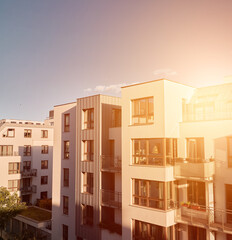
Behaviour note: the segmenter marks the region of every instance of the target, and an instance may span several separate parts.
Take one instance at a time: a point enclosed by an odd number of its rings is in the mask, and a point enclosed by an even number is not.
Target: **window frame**
[[[94,218],[94,213],[93,206],[88,205],[84,204],[81,205],[82,209],[82,225],[93,226]]]
[[[94,178],[93,173],[86,172],[82,172],[82,181],[83,179],[82,186],[82,193],[89,194],[93,194]]]
[[[48,169],[48,160],[41,160],[41,169]]]
[[[13,156],[13,145],[0,145],[0,156]],[[5,151],[4,149],[5,147]]]
[[[83,148],[83,155],[82,159],[83,157],[82,161],[88,161],[92,162],[94,159],[94,140],[82,140]]]
[[[9,162],[8,165],[8,174],[19,174],[20,172],[20,162]],[[10,166],[13,166],[11,171]],[[16,169],[15,167],[16,164]]]
[[[49,150],[49,146],[47,145],[41,145],[41,154],[48,154]]]
[[[24,153],[23,151],[24,156],[31,156],[31,145],[24,145]]]
[[[69,132],[70,130],[70,113],[66,113],[68,114],[64,114],[64,132]]]
[[[19,191],[20,189],[20,179],[17,179],[13,180],[8,180],[8,190],[11,192],[15,191]],[[9,183],[12,182],[13,183],[12,187],[9,187]],[[15,186],[15,181],[17,184],[16,185],[18,186]]]
[[[16,137],[15,136],[15,129],[13,128],[8,128],[7,131],[6,135],[4,134],[3,133],[3,137],[12,138]],[[12,130],[13,134],[14,135],[9,135],[9,131],[10,133]]]
[[[94,129],[94,108],[87,108],[89,109],[85,109],[81,110],[83,111],[83,129]]]
[[[41,130],[41,138],[48,138],[48,130]]]
[[[69,168],[63,168],[63,186],[65,187],[69,187]]]
[[[31,138],[32,136],[32,129],[24,129],[24,138]]]
[[[64,196],[63,194],[63,213],[64,215],[68,215],[69,213],[69,197],[68,196]]]
[[[64,159],[69,159],[70,157],[70,142],[71,141],[67,140],[65,141],[64,142]]]
[[[48,183],[48,176],[47,175],[45,176],[41,176],[41,185],[47,185]]]
[[[62,224],[62,235],[63,239],[62,237],[63,240],[68,240],[68,225]]]

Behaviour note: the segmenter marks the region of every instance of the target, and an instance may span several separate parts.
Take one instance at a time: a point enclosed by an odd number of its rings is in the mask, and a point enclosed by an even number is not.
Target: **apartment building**
[[[198,89],[162,79],[145,83],[122,87],[122,217],[122,240],[135,239],[187,239],[196,240],[232,239],[232,179],[231,175],[232,119],[232,83]]]
[[[121,239],[121,227],[121,107],[119,98],[101,95],[97,95],[78,99],[75,102],[54,107],[54,159],[56,159],[56,164],[53,168],[53,212],[52,239],[56,240],[61,239]]]
[[[34,205],[38,199],[51,198],[52,196],[52,175],[53,153],[52,155],[53,147],[53,134],[52,117],[44,122],[19,120],[6,119],[0,120],[0,185],[8,188],[9,191],[17,191],[23,202],[25,202],[30,205]]]

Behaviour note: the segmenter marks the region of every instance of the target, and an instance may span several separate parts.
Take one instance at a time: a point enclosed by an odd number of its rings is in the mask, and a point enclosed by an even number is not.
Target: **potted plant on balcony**
[[[190,202],[181,202],[181,206],[189,208],[191,204]]]

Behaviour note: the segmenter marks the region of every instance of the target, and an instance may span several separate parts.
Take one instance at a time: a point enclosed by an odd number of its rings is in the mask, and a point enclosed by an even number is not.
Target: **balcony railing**
[[[121,208],[122,206],[122,199],[121,192],[117,192],[109,190],[106,190],[102,189],[101,191],[102,201],[102,205],[115,208]]]
[[[105,156],[101,156],[101,169],[104,171],[113,171],[120,172],[121,170],[121,159],[120,159],[117,157],[112,156],[108,156],[104,155]]]
[[[20,189],[21,190],[21,194],[30,194],[38,192],[37,191],[37,186],[35,185],[31,185],[33,186],[25,186]]]
[[[29,170],[23,170],[21,173],[22,177],[36,177],[37,175],[37,169],[31,169]]]
[[[174,173],[176,178],[180,178],[205,179],[203,180],[211,179],[215,173],[215,163],[213,159],[206,160],[200,159],[196,159],[185,158],[187,159],[181,158],[179,158],[175,160],[174,165]]]
[[[207,228],[211,230],[216,231],[232,234],[232,211],[230,210],[225,210],[209,207],[198,205],[192,205],[186,206],[182,205],[176,210],[176,214],[175,218],[176,222],[181,223],[190,224],[194,226],[197,226]]]

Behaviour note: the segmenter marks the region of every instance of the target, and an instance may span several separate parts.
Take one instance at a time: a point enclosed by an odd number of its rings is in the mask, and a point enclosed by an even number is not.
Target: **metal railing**
[[[101,194],[102,204],[106,206],[117,208],[121,208],[122,206],[122,197],[121,192],[112,191],[110,190],[106,190],[102,189],[101,192]]]
[[[117,171],[121,171],[121,159],[117,157],[104,155],[102,156],[101,157],[101,169],[104,170]]]
[[[37,191],[37,186],[35,185],[31,185],[33,186],[25,186],[20,189],[22,195],[23,194],[27,194],[36,193]]]
[[[191,205],[182,205],[176,210],[176,214],[175,218],[176,222],[190,224],[196,226],[200,226],[205,228],[209,228],[211,230],[223,232],[232,234],[232,210],[226,210],[203,206],[194,204],[189,204]]]
[[[36,177],[37,175],[37,169],[31,169],[29,170],[23,170],[21,173],[22,177]]]

